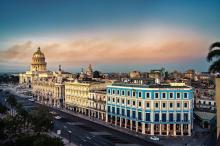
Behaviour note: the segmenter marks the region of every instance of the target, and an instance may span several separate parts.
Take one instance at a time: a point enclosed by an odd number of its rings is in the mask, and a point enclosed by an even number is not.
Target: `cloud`
[[[3,64],[6,63],[30,64],[32,55],[39,45],[41,46],[49,65],[64,64],[68,66],[78,66],[91,63],[94,64],[140,64],[167,63],[172,63],[188,61],[191,59],[201,58],[206,56],[208,47],[211,42],[202,34],[190,31],[173,28],[156,28],[141,29],[137,31],[127,31],[116,33],[107,33],[100,35],[98,32],[96,35],[92,34],[82,35],[78,37],[63,39],[47,42],[34,43],[34,40],[26,42],[22,44],[16,44],[4,50],[0,51],[0,60]]]

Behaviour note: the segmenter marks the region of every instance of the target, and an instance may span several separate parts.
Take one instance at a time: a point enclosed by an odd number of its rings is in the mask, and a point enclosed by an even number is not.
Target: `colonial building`
[[[73,82],[65,82],[65,107],[76,112],[77,112],[88,115],[89,111],[89,93],[92,91],[96,90],[105,89],[106,88],[106,84],[105,82],[87,81],[80,81],[76,80]]]
[[[124,84],[114,83],[114,84],[107,86],[107,103],[106,122],[107,122],[144,134],[155,135],[170,135],[174,136],[179,135],[191,135],[191,131],[193,127],[193,92],[191,87],[186,86],[182,84],[158,85],[146,85]]]
[[[102,90],[96,90],[92,91],[89,93],[89,97],[88,102],[89,102],[88,106],[89,112],[89,117],[94,117],[102,120],[105,121],[106,117],[106,89]]]

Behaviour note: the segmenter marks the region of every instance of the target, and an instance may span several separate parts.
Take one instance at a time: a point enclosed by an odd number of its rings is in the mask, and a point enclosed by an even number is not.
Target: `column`
[[[130,130],[132,130],[133,124],[132,120],[130,120]]]
[[[188,124],[188,135],[191,136],[191,124]]]
[[[120,128],[122,125],[122,118],[120,116]]]
[[[145,134],[145,123],[142,123],[142,134]]]
[[[162,135],[162,124],[159,124],[159,135]],[[164,126],[164,125],[163,124],[163,126]]]
[[[153,135],[154,135],[154,124],[150,124],[150,129],[151,127],[150,132],[151,130],[150,134]]]
[[[183,136],[183,124],[181,124],[181,136]]]
[[[168,125],[167,123],[167,137],[169,135],[170,127],[169,123]]]
[[[138,132],[138,121],[134,122],[136,123],[136,132]]]
[[[176,136],[176,124],[173,124],[173,132],[174,130],[173,135]]]
[[[125,119],[125,128],[127,128],[127,119]]]
[[[108,122],[108,114],[106,112],[106,122]]]
[[[117,125],[117,118],[119,117],[115,116],[115,125]]]

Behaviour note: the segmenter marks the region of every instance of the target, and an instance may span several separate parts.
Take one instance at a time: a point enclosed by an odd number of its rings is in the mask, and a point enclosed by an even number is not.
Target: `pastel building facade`
[[[107,109],[106,114],[106,122],[108,122],[143,134],[156,135],[176,136],[177,135],[186,135],[191,136],[191,132],[193,127],[193,92],[191,87],[174,85],[155,85],[149,86],[145,85],[123,84],[115,84],[117,83],[107,86],[107,98],[106,105]]]

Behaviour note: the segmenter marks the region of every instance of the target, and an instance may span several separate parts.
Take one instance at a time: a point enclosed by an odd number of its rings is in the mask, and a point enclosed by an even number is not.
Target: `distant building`
[[[192,88],[187,86],[183,86],[179,84],[165,85],[148,85],[120,84],[115,83],[111,85],[107,86],[107,103],[106,122],[108,122],[143,134],[156,135],[167,135],[165,136],[174,135],[186,135],[190,136],[193,125],[193,92]]]
[[[141,73],[138,71],[133,71],[129,73],[129,77],[132,78],[140,78],[141,77]]]

